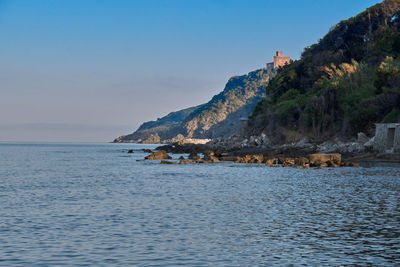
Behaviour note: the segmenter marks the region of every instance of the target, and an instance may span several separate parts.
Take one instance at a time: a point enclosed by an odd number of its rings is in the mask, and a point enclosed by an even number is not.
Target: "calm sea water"
[[[146,156],[140,149],[150,147],[131,144],[2,144],[0,146],[0,266],[25,265],[89,265],[104,266],[114,265],[159,266],[183,265],[188,266],[217,266],[298,265],[335,266],[353,264],[359,265],[394,266],[400,264],[400,168],[347,168],[316,170],[305,170],[290,168],[275,168],[233,164],[201,165],[162,165],[157,161],[135,161]],[[134,154],[128,154],[126,149],[134,149]]]

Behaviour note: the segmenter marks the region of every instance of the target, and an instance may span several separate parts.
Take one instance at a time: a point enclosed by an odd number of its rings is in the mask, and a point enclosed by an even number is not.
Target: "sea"
[[[0,266],[266,266],[400,266],[400,169],[394,167],[302,169],[231,163],[186,165],[163,165],[158,160],[145,162],[143,148],[154,149],[156,145],[116,144],[0,143]],[[132,148],[134,153],[126,153]],[[172,155],[176,159],[181,155]]]

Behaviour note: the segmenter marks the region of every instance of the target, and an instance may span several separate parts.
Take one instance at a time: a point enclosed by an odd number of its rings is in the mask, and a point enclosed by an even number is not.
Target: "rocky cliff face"
[[[207,138],[226,137],[231,135],[238,131],[240,127],[240,118],[249,116],[253,111],[256,104],[265,97],[265,87],[274,73],[266,69],[261,69],[249,73],[249,74],[230,78],[223,91],[213,97],[210,101],[205,104],[173,112],[162,118],[157,120],[144,123],[134,133],[116,138],[113,142],[128,142],[157,143],[183,136],[186,138]]]
[[[207,103],[198,108],[186,117],[182,123],[182,127],[187,137],[202,138],[207,138],[226,137],[231,135],[237,131],[240,126],[239,122],[241,117],[249,117],[258,101],[265,97],[265,87],[272,73],[265,69],[261,69],[250,73],[247,75],[232,77],[226,85],[224,90],[219,94],[215,96]]]
[[[121,136],[115,139],[114,142],[129,142],[152,143],[159,143],[163,140],[170,139],[180,134],[182,130],[180,126],[183,120],[190,114],[202,106],[201,106],[192,107],[181,110],[176,112],[172,112],[165,116],[155,121],[151,121],[143,123],[136,131],[132,133],[127,135]]]

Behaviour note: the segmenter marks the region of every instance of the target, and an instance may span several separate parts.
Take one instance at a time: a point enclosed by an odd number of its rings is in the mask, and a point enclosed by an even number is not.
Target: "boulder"
[[[374,146],[375,136],[373,137],[366,142],[364,143],[364,147],[373,147]]]
[[[270,166],[274,166],[276,162],[276,158],[266,158],[268,159],[264,159],[264,160],[266,164],[266,165]]]
[[[271,142],[269,138],[263,133],[260,135],[261,141],[262,139],[262,144],[266,146],[270,146],[271,144]]]
[[[295,158],[287,157],[279,157],[279,163],[284,167],[295,166]]]
[[[133,153],[133,149],[129,149],[127,153]]]
[[[264,159],[263,155],[246,155],[242,157],[238,157],[236,161],[234,162],[239,163],[263,163]]]
[[[200,155],[199,157],[198,154],[194,152],[191,152],[188,157],[188,159],[195,160],[199,160],[200,159]]]
[[[319,153],[315,154],[310,154],[309,157],[309,162],[311,166],[321,167],[334,166],[340,166],[341,162],[341,154],[337,153],[333,153],[329,154],[325,153]]]
[[[221,161],[216,157],[214,152],[213,151],[206,151],[202,154],[204,154],[204,156],[203,160],[214,163],[217,163]]]
[[[370,140],[363,132],[359,132],[357,135],[357,142],[361,144],[364,144]]]
[[[209,162],[215,163],[219,163],[221,161],[215,156],[210,156],[206,157],[203,159]]]
[[[298,166],[302,167],[306,167],[308,166],[309,168],[309,159],[308,159],[304,157],[297,157],[299,158],[295,158],[295,165]]]
[[[142,149],[143,152],[148,153],[152,153],[153,151],[149,149]]]
[[[155,152],[145,157],[146,160],[154,160],[171,159],[171,157],[165,152],[167,151],[161,150],[156,152]]]

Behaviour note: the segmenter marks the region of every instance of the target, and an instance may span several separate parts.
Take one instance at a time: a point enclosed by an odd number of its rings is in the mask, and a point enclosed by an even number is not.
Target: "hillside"
[[[127,135],[118,137],[114,142],[127,142],[132,141],[150,143],[158,143],[162,140],[169,139],[175,136],[181,132],[180,126],[183,120],[190,114],[194,111],[201,107],[201,106],[192,107],[181,110],[176,112],[172,112],[165,116],[156,120],[143,123],[134,133]]]
[[[333,137],[352,138],[359,132],[363,132],[371,136],[374,130],[374,123],[383,122],[398,122],[400,118],[400,13],[399,9],[400,0],[388,0],[369,8],[356,16],[335,25],[318,43],[305,48],[300,59],[281,69],[266,88],[266,98],[257,104],[249,122],[249,136],[264,133],[273,140],[280,143],[297,141],[305,136],[318,140],[323,140]]]
[[[144,123],[134,133],[116,138],[113,142],[133,142],[158,143],[181,136],[189,138],[205,138],[226,137],[231,135],[239,129],[239,119],[242,117],[248,117],[254,109],[255,105],[265,97],[265,88],[269,79],[274,73],[265,69],[261,69],[248,73],[250,74],[230,78],[222,92],[216,95],[208,102],[202,105],[173,112],[162,118],[157,120]]]

